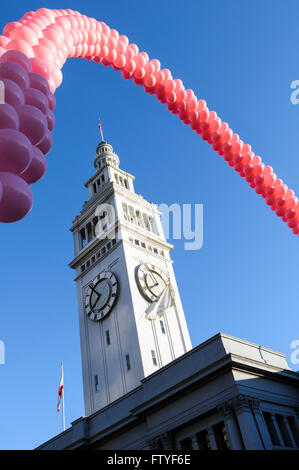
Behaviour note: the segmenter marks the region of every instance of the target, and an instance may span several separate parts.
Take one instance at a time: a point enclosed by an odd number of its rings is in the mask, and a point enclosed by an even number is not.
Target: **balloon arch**
[[[205,101],[197,98],[191,89],[186,90],[180,79],[174,79],[168,69],[162,69],[159,60],[149,58],[146,52],[139,52],[137,45],[129,43],[129,39],[103,23],[72,10],[53,10],[42,8],[34,12],[28,12],[18,21],[6,24],[0,39],[0,82],[5,92],[5,99],[0,108],[0,222],[12,222],[22,219],[31,209],[33,200],[30,185],[41,179],[46,170],[46,155],[52,147],[52,131],[55,124],[53,112],[55,105],[55,91],[62,81],[61,69],[67,58],[76,57],[83,58],[112,67],[120,72],[125,80],[132,79],[137,86],[143,86],[145,91],[156,96],[159,102],[165,104],[170,112],[175,114],[205,140],[256,192],[264,198],[266,203],[292,230],[295,234],[299,235],[299,202],[294,194],[273,171],[272,167],[262,163],[261,158],[253,152],[250,145],[243,142],[215,112],[209,110]]]

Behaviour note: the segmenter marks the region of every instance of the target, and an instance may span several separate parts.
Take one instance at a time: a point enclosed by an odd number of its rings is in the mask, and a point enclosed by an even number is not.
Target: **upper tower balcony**
[[[88,189],[89,197],[90,199],[100,192],[102,188],[104,188],[107,183],[112,182],[127,190],[134,192],[134,185],[133,187],[134,176],[133,176],[119,168],[120,161],[118,155],[114,152],[111,144],[106,141],[102,141],[97,147],[94,162],[94,166],[97,171],[85,184]]]

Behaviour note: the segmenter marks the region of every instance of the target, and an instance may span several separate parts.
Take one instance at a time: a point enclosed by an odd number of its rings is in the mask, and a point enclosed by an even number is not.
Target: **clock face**
[[[153,302],[162,292],[168,284],[169,282],[166,276],[163,271],[159,268],[151,264],[141,264],[137,269],[136,274],[136,278],[138,287],[141,293],[148,301]]]
[[[88,317],[92,320],[98,321],[102,319],[109,314],[117,299],[118,287],[118,282],[115,275],[111,272],[105,271],[99,275],[89,284],[86,292],[85,301],[85,310]]]

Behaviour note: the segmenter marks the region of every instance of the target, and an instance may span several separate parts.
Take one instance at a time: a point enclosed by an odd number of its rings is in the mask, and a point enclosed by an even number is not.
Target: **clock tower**
[[[134,191],[134,177],[119,168],[120,160],[109,143],[103,141],[97,146],[94,162],[96,172],[85,184],[89,196],[80,213],[75,219],[71,228],[74,239],[74,258],[69,266],[75,270],[77,287],[82,362],[85,408],[85,412],[87,416],[104,407],[139,386],[143,378],[155,372],[192,348],[170,256],[173,247],[165,239],[160,218],[161,214],[156,205],[147,201]],[[157,313],[157,306],[161,307]]]

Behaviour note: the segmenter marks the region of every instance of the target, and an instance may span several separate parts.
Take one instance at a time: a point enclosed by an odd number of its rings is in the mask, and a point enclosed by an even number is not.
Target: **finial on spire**
[[[104,138],[103,134],[102,127],[100,119],[100,116],[98,119],[99,125],[99,129],[101,136],[103,142],[104,142]]]

